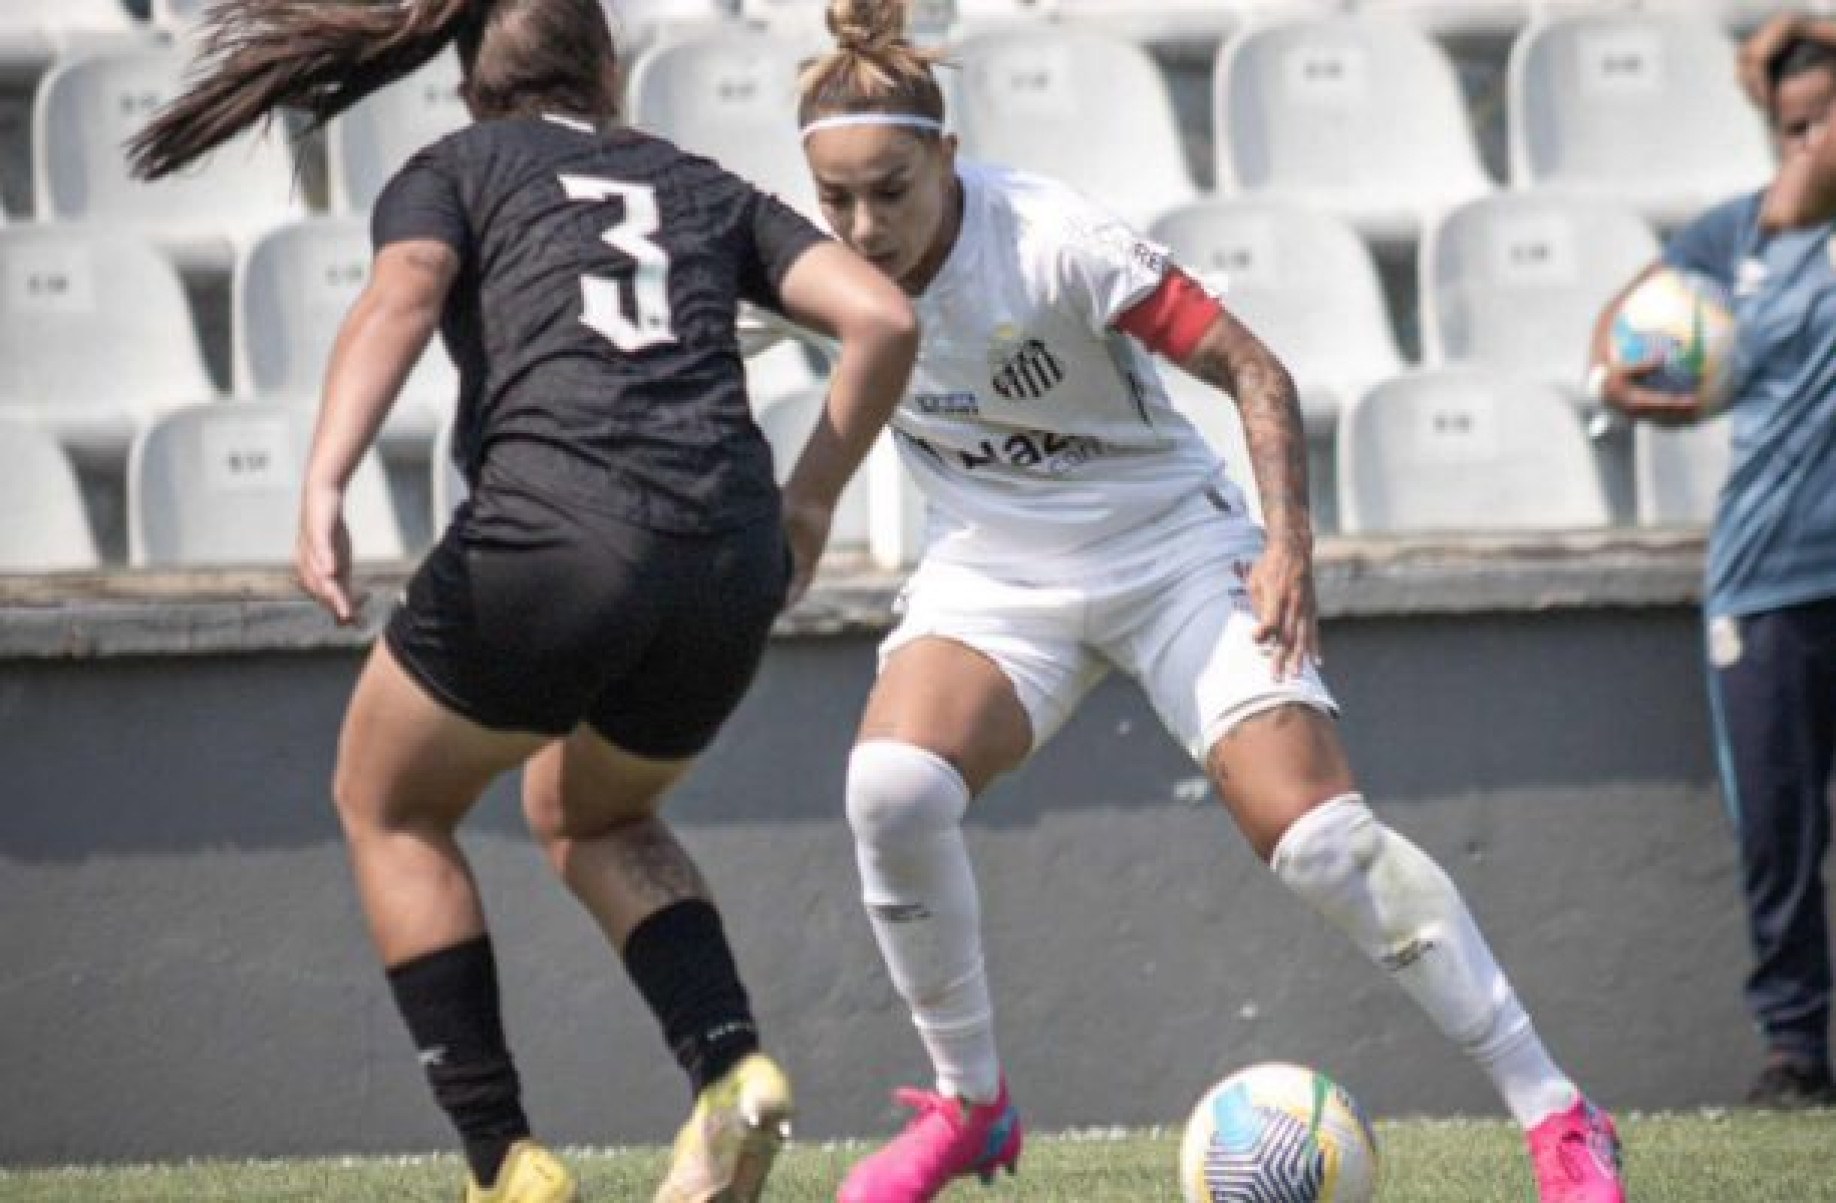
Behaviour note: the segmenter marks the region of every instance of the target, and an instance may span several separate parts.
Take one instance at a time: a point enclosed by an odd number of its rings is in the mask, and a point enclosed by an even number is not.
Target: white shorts
[[[1244,581],[1263,548],[1263,532],[1245,517],[1220,510],[1206,491],[1184,501],[1159,519],[1061,557],[1038,557],[1017,549],[1010,566],[972,565],[925,558],[899,595],[900,623],[880,646],[880,662],[917,639],[941,636],[983,653],[1007,675],[1031,721],[1035,750],[1061,727],[1112,665],[1137,680],[1168,730],[1202,767],[1213,744],[1240,721],[1276,706],[1295,702],[1335,715],[1337,706],[1311,663],[1290,679],[1276,680],[1271,655],[1255,642],[1257,622]]]

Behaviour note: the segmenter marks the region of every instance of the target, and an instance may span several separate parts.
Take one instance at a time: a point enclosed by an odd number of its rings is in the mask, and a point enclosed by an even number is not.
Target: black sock
[[[482,936],[391,968],[386,972],[395,998],[417,1048],[436,1099],[458,1130],[473,1177],[483,1187],[493,1186],[512,1143],[531,1134],[521,1103],[518,1077],[506,1044],[501,1018],[495,964],[489,936]]]
[[[717,910],[706,900],[690,899],[666,907],[641,922],[628,938],[623,953],[628,973],[662,1026],[665,1040],[688,1075],[695,1096],[759,1047],[757,1029]]]

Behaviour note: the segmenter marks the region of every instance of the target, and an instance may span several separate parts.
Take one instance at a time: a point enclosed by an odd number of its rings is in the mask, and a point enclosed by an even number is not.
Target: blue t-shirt
[[[1675,234],[1663,253],[1668,265],[1705,274],[1723,284],[1732,296],[1737,324],[1730,473],[1722,489],[1710,547],[1705,608],[1711,616],[1742,616],[1836,596],[1836,223],[1769,236],[1759,231],[1760,194],[1721,203]]]

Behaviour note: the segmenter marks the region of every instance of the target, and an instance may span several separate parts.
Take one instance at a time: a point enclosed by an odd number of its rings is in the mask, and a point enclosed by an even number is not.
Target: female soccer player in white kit
[[[921,1203],[957,1177],[1014,1168],[1023,1136],[997,1054],[980,940],[978,894],[959,824],[971,799],[1047,741],[1111,664],[1138,680],[1165,724],[1205,769],[1238,826],[1282,881],[1353,938],[1491,1078],[1528,1137],[1542,1203],[1622,1202],[1615,1127],[1551,1060],[1452,882],[1421,850],[1382,824],[1357,791],[1319,674],[1303,437],[1290,375],[1256,338],[1152,244],[1067,187],[1023,172],[957,162],[929,55],[903,41],[904,4],[896,0],[830,0],[829,25],[838,47],[805,74],[798,118],[820,201],[834,232],[911,294],[924,330],[917,366],[893,423],[904,462],[926,495],[933,522],[851,753],[845,792],[867,910],[884,958],[934,1064],[937,1090],[900,1092],[915,1114],[901,1135],[854,1167],[840,1190],[841,1203]],[[1157,351],[1237,399],[1268,529],[1255,526],[1240,494],[1194,428],[1171,408],[1149,355]]]

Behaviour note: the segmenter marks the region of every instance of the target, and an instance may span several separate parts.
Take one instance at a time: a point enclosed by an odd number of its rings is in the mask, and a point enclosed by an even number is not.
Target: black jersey
[[[474,485],[485,456],[512,458],[547,478],[527,482],[609,515],[657,530],[687,533],[722,531],[755,520],[777,504],[769,450],[750,414],[734,322],[741,299],[776,309],[778,282],[800,254],[824,236],[794,211],[713,163],[634,130],[599,133],[582,122],[554,117],[483,122],[450,135],[411,158],[380,195],[372,215],[374,245],[431,238],[454,247],[463,264],[442,318],[442,333],[461,377],[454,459]]]

